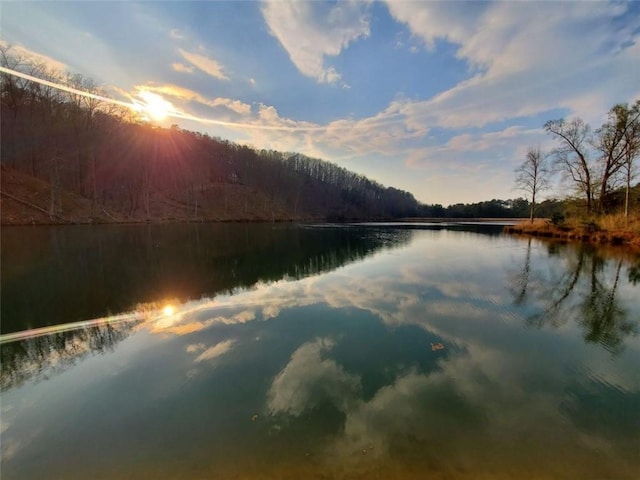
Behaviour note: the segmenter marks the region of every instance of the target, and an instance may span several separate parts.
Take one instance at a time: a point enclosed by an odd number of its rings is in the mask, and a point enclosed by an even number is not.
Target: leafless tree
[[[560,144],[552,153],[555,157],[558,164],[569,176],[574,183],[578,191],[585,196],[587,213],[590,213],[592,209],[593,197],[592,170],[588,157],[588,144],[590,128],[583,120],[576,118],[567,122],[563,119],[547,121],[544,126],[547,132],[553,135],[558,139]]]
[[[630,116],[636,119],[633,122],[625,132],[625,142],[626,146],[624,158],[625,182],[626,186],[625,197],[625,217],[629,216],[630,193],[631,187],[631,181],[633,177],[633,161],[640,153],[640,100],[639,98],[631,108]]]
[[[533,223],[536,206],[536,200],[537,194],[549,186],[549,175],[550,171],[547,167],[547,160],[548,156],[541,151],[539,147],[537,148],[529,148],[524,161],[515,171],[516,175],[515,179],[516,187],[531,196],[530,207],[530,222]]]
[[[630,154],[633,158],[637,152],[637,135],[638,123],[640,115],[640,109],[636,107],[629,108],[628,104],[617,104],[609,111],[607,121],[596,131],[591,143],[599,153],[600,185],[598,201],[599,209],[603,213],[606,209],[606,201],[609,194],[615,187],[615,181],[618,173],[623,171]]]

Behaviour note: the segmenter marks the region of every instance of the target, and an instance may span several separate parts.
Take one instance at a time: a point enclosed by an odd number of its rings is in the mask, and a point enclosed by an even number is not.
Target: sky
[[[523,196],[514,186],[514,172],[530,147],[553,148],[554,142],[541,128],[548,119],[580,117],[597,129],[613,104],[640,99],[640,2],[552,1],[525,2],[282,1],[2,2],[0,10],[0,39],[59,68],[91,77],[112,97],[127,100],[149,91],[169,102],[180,115],[161,122],[259,148],[301,153],[336,163],[386,185],[410,191],[421,202],[444,205]],[[566,194],[567,187],[556,183],[547,195]]]

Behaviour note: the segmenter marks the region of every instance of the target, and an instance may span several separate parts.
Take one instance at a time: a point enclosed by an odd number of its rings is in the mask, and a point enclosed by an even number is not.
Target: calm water
[[[550,478],[623,479],[640,477],[640,257],[616,255],[582,246],[550,244],[503,236],[497,226],[376,226],[185,225],[144,227],[109,227],[5,228],[2,232],[2,419],[2,479],[69,478],[326,479],[337,478]],[[94,319],[92,325],[68,330],[49,328],[46,334],[8,342],[10,332]]]

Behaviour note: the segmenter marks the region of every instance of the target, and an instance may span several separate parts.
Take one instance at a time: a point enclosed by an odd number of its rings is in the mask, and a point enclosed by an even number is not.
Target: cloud
[[[280,43],[287,52],[291,60],[302,74],[315,79],[320,83],[336,84],[341,80],[341,76],[334,67],[325,65],[325,57],[337,56],[352,42],[360,38],[368,37],[370,33],[369,19],[366,13],[368,3],[356,2],[343,2],[331,5],[320,2],[299,2],[289,0],[285,1],[266,1],[263,5],[262,12],[270,32]]]
[[[620,31],[614,21],[627,7],[612,8],[608,3],[565,2],[560,4],[500,2],[493,3],[387,2],[389,11],[396,20],[406,24],[413,34],[423,39],[427,48],[436,49],[438,39],[457,45],[456,56],[468,63],[472,77],[428,100],[407,104],[403,112],[407,117],[448,128],[481,127],[494,122],[541,113],[554,108],[564,107],[591,120],[595,111],[601,116],[613,104],[636,94],[640,90],[629,78],[628,67],[638,55],[637,39],[640,20],[634,19],[629,27]],[[585,91],[598,93],[605,98],[594,97],[590,106],[580,101]],[[585,42],[584,32],[589,32],[589,42]]]
[[[183,49],[178,49],[180,55],[188,62],[203,72],[220,80],[229,80],[229,78],[223,71],[223,67],[215,60],[204,55],[197,53],[188,52]]]
[[[231,110],[240,115],[249,115],[251,112],[251,105],[245,103],[241,101],[227,98],[218,97],[205,103],[206,104],[213,107],[222,106],[226,107],[227,109]]]
[[[171,38],[180,40],[185,38],[184,36],[179,29],[175,28],[170,30],[169,34]]]
[[[194,362],[196,363],[207,360],[211,360],[219,357],[225,354],[231,350],[236,343],[236,341],[232,340],[227,340],[217,344],[214,346],[209,348],[203,352],[196,358]]]
[[[42,65],[48,69],[61,72],[68,70],[68,66],[62,62],[48,56],[29,49],[19,44],[11,44],[8,42],[0,40],[0,46],[7,49],[9,54],[17,58],[21,58],[22,57],[31,60],[33,63]]]
[[[188,345],[186,349],[188,353],[194,353],[205,349],[205,345],[201,343],[197,343],[199,344],[192,344]]]
[[[172,62],[172,69],[175,71],[183,73],[191,73],[194,71],[194,67],[187,66],[183,64],[178,62],[174,62],[173,64]]]
[[[252,106],[239,100],[220,97],[212,99],[210,99],[199,93],[193,90],[172,84],[164,84],[162,85],[141,85],[134,87],[138,91],[148,91],[188,101],[194,101],[212,108],[223,107],[239,115],[250,115]]]
[[[329,338],[319,338],[312,342],[305,343],[293,353],[289,362],[281,372],[275,378],[268,393],[268,407],[271,415],[285,413],[294,416],[298,416],[323,401],[329,400],[342,411],[348,410],[351,403],[360,396],[360,377],[348,373],[333,360],[324,357],[334,344]]]

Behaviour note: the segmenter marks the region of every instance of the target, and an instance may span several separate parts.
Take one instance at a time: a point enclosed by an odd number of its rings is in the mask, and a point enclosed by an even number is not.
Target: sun
[[[140,111],[151,119],[159,122],[165,120],[169,115],[175,109],[171,103],[167,101],[159,95],[145,90],[141,90],[138,95],[142,101],[137,103]]]
[[[175,310],[173,306],[171,305],[166,305],[163,309],[163,313],[167,316],[171,316],[174,312]]]

